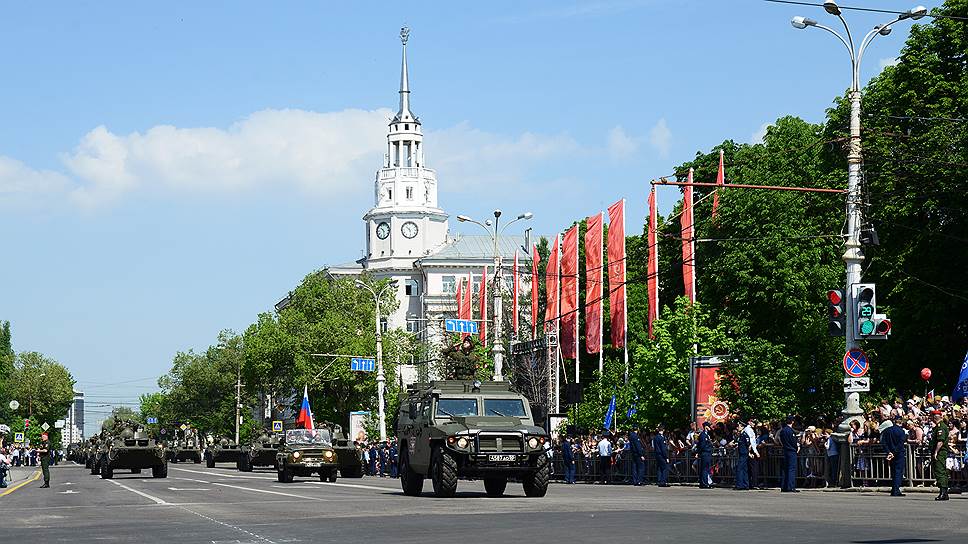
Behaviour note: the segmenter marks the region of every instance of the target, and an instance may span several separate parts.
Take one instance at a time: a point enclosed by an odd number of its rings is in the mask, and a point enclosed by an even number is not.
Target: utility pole
[[[380,307],[380,297],[389,289],[397,287],[397,282],[393,279],[378,293],[358,278],[355,282],[356,287],[367,290],[373,296],[375,308],[375,333],[376,353],[377,375],[376,379],[377,383],[378,409],[379,429],[381,442],[386,442],[385,393],[385,377],[383,361],[382,344],[382,322]]]
[[[238,445],[240,438],[240,426],[241,394],[241,363],[238,368],[237,376],[236,393],[235,429],[235,444]]]

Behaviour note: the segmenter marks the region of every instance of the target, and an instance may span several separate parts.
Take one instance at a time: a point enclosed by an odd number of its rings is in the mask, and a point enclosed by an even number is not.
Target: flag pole
[[[599,359],[598,363],[599,375],[600,380],[603,373],[603,324],[604,318],[602,310],[603,306],[601,301],[596,301],[600,308],[599,313],[599,334],[598,338],[599,346]],[[601,257],[600,260],[600,267],[599,280],[601,285],[601,279],[605,276],[604,253],[604,212],[600,211],[600,235],[599,253]],[[604,294],[604,290],[600,289],[600,299]]]
[[[623,249],[623,254],[625,257],[622,262],[622,270],[623,286],[623,311],[624,321],[623,325],[624,329],[623,338],[623,356],[625,369],[624,378],[624,382],[628,384],[629,369],[628,346],[628,340],[627,335],[628,329],[627,325],[628,321],[627,300],[628,296],[627,289],[627,254],[625,246],[625,240],[624,237],[622,241]],[[622,202],[622,227],[623,235],[625,232],[625,200],[623,197]]]

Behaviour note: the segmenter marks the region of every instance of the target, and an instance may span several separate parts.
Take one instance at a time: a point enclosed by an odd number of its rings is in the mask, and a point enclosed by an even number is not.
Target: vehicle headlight
[[[333,457],[333,452],[331,451],[326,451],[324,454],[325,458],[330,459]]]
[[[537,449],[539,445],[539,439],[536,437],[531,437],[528,441],[528,445],[530,449]]]
[[[468,447],[468,441],[466,437],[461,437],[457,439],[456,444],[458,448],[465,449]]]
[[[297,451],[292,454],[294,459],[298,459],[301,457],[301,453],[298,451]]]

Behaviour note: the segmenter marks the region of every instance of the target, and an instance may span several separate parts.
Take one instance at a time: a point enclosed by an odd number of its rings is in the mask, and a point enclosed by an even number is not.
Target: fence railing
[[[797,482],[798,487],[879,487],[891,485],[893,474],[884,448],[879,445],[842,445],[841,450],[847,455],[832,459],[823,451],[801,451],[798,457]],[[761,457],[750,461],[750,484],[755,487],[779,487],[783,455],[781,448],[760,446]],[[908,445],[903,486],[908,487],[929,487],[934,485],[934,471],[929,448]],[[698,483],[698,460],[690,452],[670,453],[669,483]],[[735,477],[736,450],[713,451],[711,470],[714,484],[733,486]],[[576,454],[576,482],[596,482],[602,479],[602,461],[597,455],[585,456]],[[612,456],[609,483],[631,483],[632,465],[630,452],[624,451]],[[952,456],[948,462],[952,488],[968,488],[968,468],[959,456]],[[645,480],[654,483],[657,479],[657,466],[650,452],[645,461]],[[564,465],[560,452],[556,450],[553,459],[553,479],[564,480]]]

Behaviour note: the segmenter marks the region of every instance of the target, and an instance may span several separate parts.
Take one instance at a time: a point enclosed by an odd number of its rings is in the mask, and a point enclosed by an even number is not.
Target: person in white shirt
[[[602,483],[607,484],[609,483],[611,472],[611,466],[613,447],[606,431],[597,445],[599,455],[600,467],[602,478]]]

